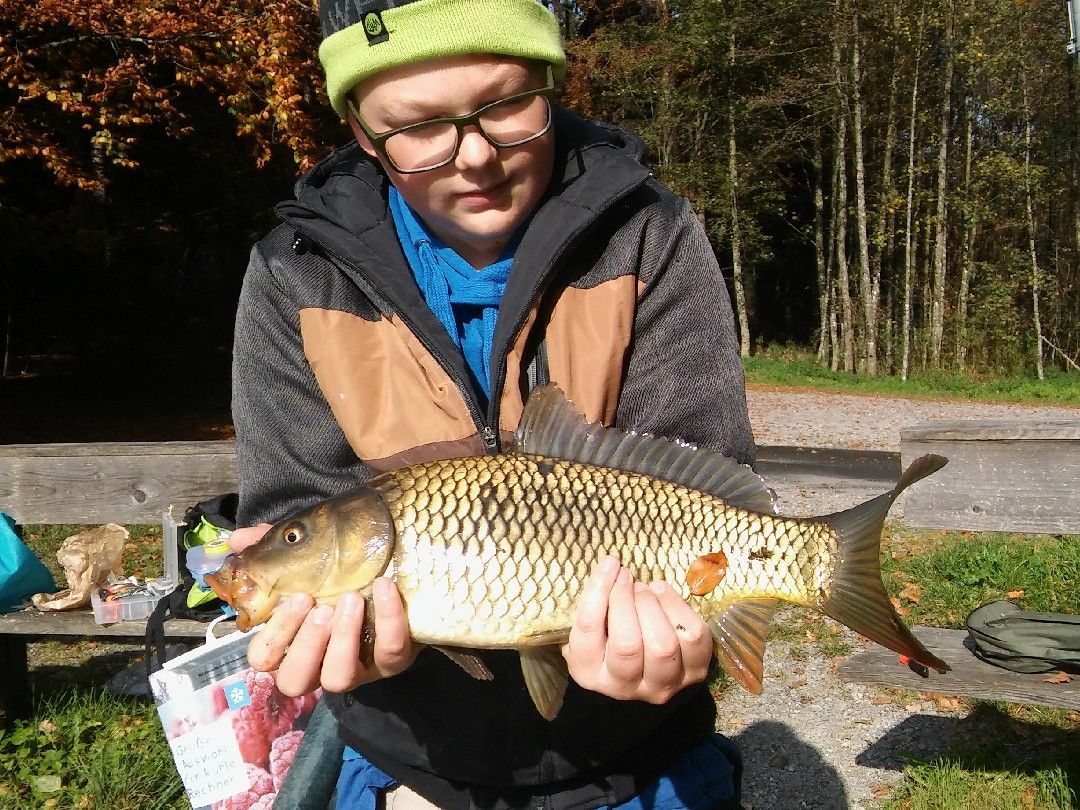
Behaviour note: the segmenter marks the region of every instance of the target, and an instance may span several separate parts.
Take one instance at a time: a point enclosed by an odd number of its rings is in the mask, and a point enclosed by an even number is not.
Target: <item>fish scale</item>
[[[595,564],[608,553],[619,557],[639,581],[666,580],[704,616],[737,598],[776,597],[813,605],[819,586],[826,586],[830,569],[829,550],[835,543],[826,527],[761,515],[734,508],[707,494],[657,479],[601,467],[521,454],[438,461],[386,474],[371,483],[387,507],[396,532],[391,571],[408,606],[410,627],[418,642],[498,648],[521,647],[523,637],[544,645],[568,634],[577,597]],[[706,597],[691,596],[685,573],[700,554],[718,551],[725,553],[729,567],[719,587]]]

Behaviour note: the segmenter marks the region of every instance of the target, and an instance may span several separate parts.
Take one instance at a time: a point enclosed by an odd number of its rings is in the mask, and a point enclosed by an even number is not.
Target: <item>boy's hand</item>
[[[668,584],[659,582],[646,585],[634,582],[628,570],[621,567],[616,559],[608,557],[596,566],[582,593],[568,643],[562,648],[571,675],[580,686],[619,699],[635,699],[657,704],[664,703],[686,686],[703,681],[707,676],[713,652],[713,639],[706,624]]]
[[[248,660],[257,671],[274,671],[278,688],[285,694],[295,696],[309,692],[320,686],[329,692],[343,692],[365,683],[400,673],[412,665],[420,648],[411,638],[405,609],[395,584],[386,577],[374,580],[372,600],[376,632],[372,663],[366,667],[360,656],[365,606],[365,601],[355,592],[344,593],[336,605],[315,605],[311,595],[300,593],[290,595],[248,645]]]

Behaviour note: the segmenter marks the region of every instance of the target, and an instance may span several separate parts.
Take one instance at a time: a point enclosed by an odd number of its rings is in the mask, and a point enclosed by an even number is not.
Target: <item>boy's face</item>
[[[492,145],[472,125],[464,130],[456,157],[445,166],[424,172],[403,174],[394,170],[376,150],[356,121],[349,120],[360,147],[379,160],[401,195],[438,237],[478,268],[496,261],[514,231],[532,214],[547,186],[552,172],[554,135],[550,130],[538,138],[518,146],[499,148]],[[544,85],[547,74],[544,66],[491,54],[442,58],[386,71],[363,81],[354,93],[358,111],[369,130],[376,134],[439,117],[465,115],[495,101]]]

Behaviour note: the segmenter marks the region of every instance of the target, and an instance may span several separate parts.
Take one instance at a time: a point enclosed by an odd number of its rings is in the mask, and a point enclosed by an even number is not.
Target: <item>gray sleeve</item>
[[[253,248],[239,299],[234,338],[232,384],[232,410],[236,436],[237,471],[240,497],[238,525],[273,522],[322,499],[354,488],[370,477],[370,470],[357,459],[332,415],[304,355],[297,308],[281,278],[277,277],[258,246]]]
[[[731,304],[722,274],[705,233],[687,201],[668,199],[651,212],[641,244],[639,279],[644,285],[635,317],[632,350],[619,404],[618,423],[643,431],[681,439],[752,464],[755,460],[755,448],[747,409],[744,380]]]

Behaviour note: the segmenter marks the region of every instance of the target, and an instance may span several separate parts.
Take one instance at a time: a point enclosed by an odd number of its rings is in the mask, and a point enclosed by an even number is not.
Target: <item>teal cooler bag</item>
[[[14,519],[0,511],[0,612],[8,612],[22,607],[33,594],[41,592],[53,593],[57,590],[53,577],[45,566],[23,542],[17,533]]]

